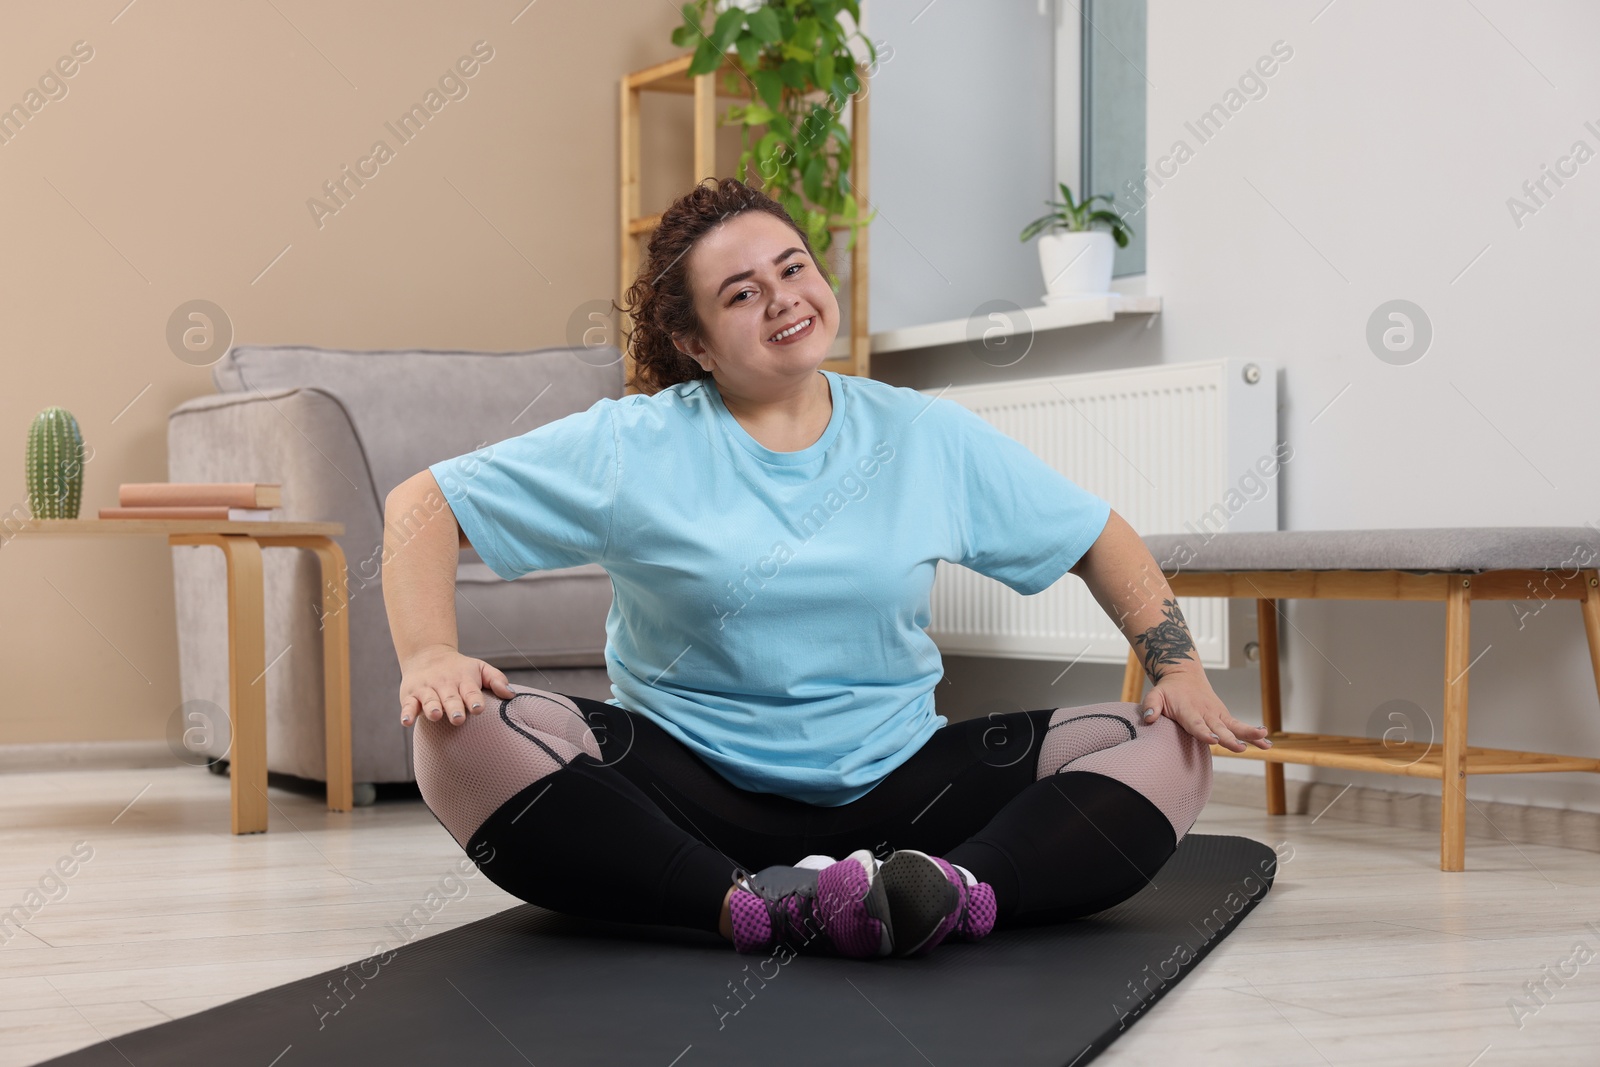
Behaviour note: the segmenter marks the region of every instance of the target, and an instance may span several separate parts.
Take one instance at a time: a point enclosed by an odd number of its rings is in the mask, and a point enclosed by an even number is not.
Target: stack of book
[[[281,483],[170,483],[124,483],[119,486],[119,506],[99,508],[98,517],[103,520],[122,519],[190,519],[244,521],[263,521],[280,520],[282,504]]]

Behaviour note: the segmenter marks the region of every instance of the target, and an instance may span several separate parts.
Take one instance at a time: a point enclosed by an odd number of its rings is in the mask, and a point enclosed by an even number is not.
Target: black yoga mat
[[[343,968],[287,984],[47,1061],[62,1067],[162,1067],[456,1064],[497,1067],[639,1064],[663,1067],[786,1065],[1017,1064],[1063,1067],[1085,1065],[1143,1015],[1233,929],[1270,888],[1277,865],[1273,849],[1246,838],[1190,834],[1151,883],[1123,904],[1077,921],[996,930],[982,941],[945,943],[921,958],[862,961],[811,954],[742,955],[711,932],[576,919],[526,904]],[[330,993],[330,981],[344,989],[342,1000]]]

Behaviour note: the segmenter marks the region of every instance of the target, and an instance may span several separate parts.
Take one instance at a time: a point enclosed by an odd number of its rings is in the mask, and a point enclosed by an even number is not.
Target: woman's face
[[[720,388],[743,395],[770,393],[772,383],[795,382],[815,372],[826,357],[838,331],[838,303],[831,288],[794,229],[768,212],[753,210],[740,213],[702,236],[685,261],[702,334],[701,339],[677,338],[678,347],[714,374]],[[773,335],[807,319],[811,320],[799,333],[776,341]]]

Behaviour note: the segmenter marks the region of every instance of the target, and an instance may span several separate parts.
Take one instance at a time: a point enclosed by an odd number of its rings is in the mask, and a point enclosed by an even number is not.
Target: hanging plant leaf
[[[716,48],[709,38],[701,37],[695,51],[695,55],[686,73],[689,78],[714,71],[722,61],[722,55]]]
[[[806,80],[805,66],[801,63],[787,58],[778,69],[778,73],[784,85],[798,92],[804,92],[809,86]],[[808,53],[805,58],[808,62],[810,58]]]
[[[733,42],[744,25],[746,13],[743,9],[735,7],[722,12],[717,19],[711,37],[718,52],[724,52]]]
[[[816,51],[818,44],[820,23],[816,17],[806,17],[795,20],[793,32],[789,35],[789,39],[798,46],[809,51]]]
[[[783,83],[778,72],[771,70],[756,70],[753,75],[753,79],[760,97],[774,113],[782,112],[782,87]]]
[[[754,157],[760,171],[764,175],[773,173],[773,168],[769,164],[776,154],[780,141],[776,131],[769,131],[760,138],[754,150]]]
[[[803,188],[806,196],[814,202],[821,202],[824,198],[822,187],[822,181],[826,171],[824,160],[819,156],[814,155],[808,160],[803,173]]]
[[[749,105],[743,109],[740,119],[746,126],[765,125],[771,123],[775,117],[773,110],[767,107],[759,105]]]
[[[819,86],[827,86],[833,82],[834,56],[831,52],[821,52],[816,57],[814,66],[815,72],[815,83]]]
[[[776,11],[770,7],[763,7],[749,14],[748,23],[750,32],[763,44],[771,45],[783,39]]]
[[[801,127],[801,142],[814,150],[823,142],[832,119],[831,112],[821,104],[816,104],[810,108]]]
[[[753,34],[742,34],[735,43],[736,49],[743,64],[747,68],[753,68],[758,64],[763,43]]]

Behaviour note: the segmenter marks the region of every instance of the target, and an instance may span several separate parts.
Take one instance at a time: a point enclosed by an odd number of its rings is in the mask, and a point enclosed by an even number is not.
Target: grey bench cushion
[[[1414,573],[1467,572],[1507,569],[1569,569],[1594,567],[1600,556],[1600,532],[1588,526],[1570,527],[1503,527],[1201,533],[1145,535],[1142,539],[1164,571],[1329,570],[1400,570]]]

